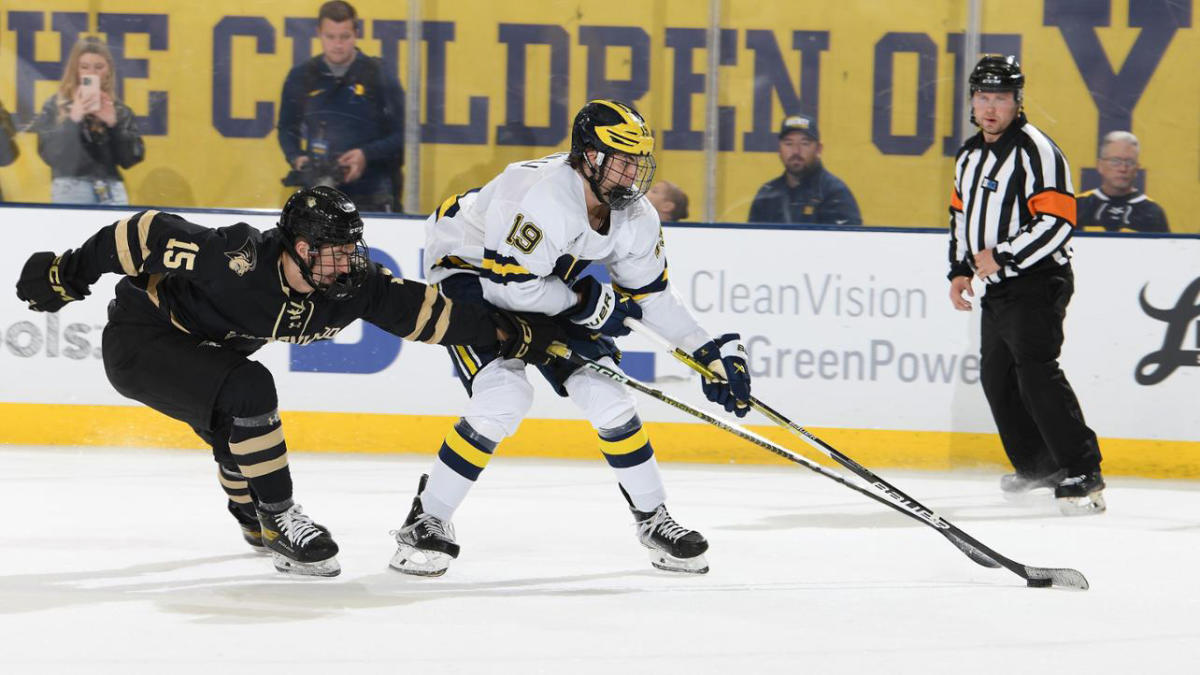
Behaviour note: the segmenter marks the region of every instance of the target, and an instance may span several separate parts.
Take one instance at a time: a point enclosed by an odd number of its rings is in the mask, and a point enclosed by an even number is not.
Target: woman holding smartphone
[[[99,38],[87,37],[76,43],[70,54],[58,92],[47,101],[33,126],[38,135],[38,152],[52,170],[51,202],[66,204],[103,204],[124,205],[129,203],[127,192],[118,168],[129,168],[144,159],[144,145],[130,109],[116,98],[114,62],[110,50]]]

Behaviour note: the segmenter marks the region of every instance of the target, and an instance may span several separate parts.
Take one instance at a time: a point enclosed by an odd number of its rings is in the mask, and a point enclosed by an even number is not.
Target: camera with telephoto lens
[[[346,167],[340,165],[332,158],[327,155],[317,156],[310,156],[309,161],[300,168],[289,172],[282,180],[283,186],[309,188],[320,186],[335,187],[344,182]]]

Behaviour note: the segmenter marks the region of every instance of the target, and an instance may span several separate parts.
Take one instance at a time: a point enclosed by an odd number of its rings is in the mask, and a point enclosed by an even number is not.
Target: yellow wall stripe
[[[139,406],[0,403],[0,444],[208,449],[186,425]],[[354,413],[282,412],[290,452],[345,452],[351,448],[360,453],[416,453],[434,456],[459,417]],[[811,432],[871,469],[906,468],[939,470],[976,467],[998,472],[1009,469],[996,434],[849,429],[809,428]],[[658,461],[791,465],[782,459],[718,429],[702,424],[645,422],[644,429],[653,442]],[[1139,476],[1153,478],[1200,479],[1200,441],[1174,441],[1105,438],[1101,440],[1105,476]],[[525,419],[518,433],[502,445],[505,456],[583,459],[597,461],[595,431],[584,421]],[[798,439],[779,427],[752,424],[752,430],[823,463],[833,465]]]

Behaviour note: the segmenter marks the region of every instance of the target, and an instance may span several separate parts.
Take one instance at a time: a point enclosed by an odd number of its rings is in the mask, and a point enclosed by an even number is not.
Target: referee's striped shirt
[[[989,285],[1009,278],[1068,264],[1072,252],[1069,242],[1076,219],[1076,205],[1069,165],[1061,150],[1046,134],[1028,122],[1022,112],[995,143],[985,144],[981,131],[965,142],[956,155],[955,178],[950,208],[949,278],[973,275],[973,254],[992,247],[1000,270],[984,279]]]

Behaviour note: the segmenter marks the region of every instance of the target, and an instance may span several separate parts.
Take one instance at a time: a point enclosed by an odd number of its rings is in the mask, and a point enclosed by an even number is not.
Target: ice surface
[[[1109,514],[1071,520],[1058,515],[1048,497],[1018,506],[1002,500],[995,473],[881,472],[896,485],[997,551],[1027,565],[1077,567],[1093,585],[1087,592],[1029,588],[1011,572],[978,567],[935,532],[825,479],[798,468],[663,464],[673,516],[710,538],[709,575],[683,576],[654,571],[634,537],[630,516],[604,462],[528,461],[497,455],[454,520],[463,552],[444,578],[409,578],[386,568],[394,547],[387,530],[400,526],[428,457],[292,454],[297,501],[337,537],[343,574],[332,580],[285,577],[243,543],[217,483],[215,465],[203,451],[0,447],[0,492],[5,516],[0,534],[0,672],[235,673],[451,672],[642,673],[1125,673],[1188,672],[1200,659],[1200,483],[1108,478]]]

